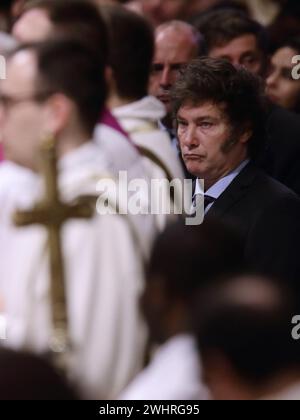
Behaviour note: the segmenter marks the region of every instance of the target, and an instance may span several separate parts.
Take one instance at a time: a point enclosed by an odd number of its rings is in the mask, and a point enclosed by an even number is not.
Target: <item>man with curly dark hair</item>
[[[206,217],[216,216],[234,225],[241,233],[245,241],[245,253],[252,267],[261,272],[297,282],[300,269],[298,254],[300,233],[300,200],[294,193],[256,168],[252,161],[263,144],[265,120],[264,101],[260,80],[245,69],[235,67],[226,60],[207,58],[200,58],[191,63],[173,89],[173,102],[178,134],[182,155],[188,170],[197,178],[194,197],[195,206],[203,199]]]

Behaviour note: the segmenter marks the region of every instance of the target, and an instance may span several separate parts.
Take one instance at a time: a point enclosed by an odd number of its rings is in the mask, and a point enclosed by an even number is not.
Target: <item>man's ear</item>
[[[246,128],[244,132],[242,134],[240,138],[240,142],[244,144],[248,143],[248,142],[253,135],[253,130],[249,127],[250,128]]]
[[[67,125],[71,115],[73,106],[74,106],[71,100],[62,94],[55,94],[49,98],[46,105],[45,116],[45,126],[48,132],[50,132],[57,136]]]

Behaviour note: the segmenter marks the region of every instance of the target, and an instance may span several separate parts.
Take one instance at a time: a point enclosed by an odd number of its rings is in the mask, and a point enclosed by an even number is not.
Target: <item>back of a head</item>
[[[66,400],[73,401],[78,399],[76,393],[61,375],[57,373],[49,363],[39,357],[26,353],[18,353],[10,350],[0,349],[0,368],[1,372],[0,381],[0,400],[49,400],[53,401],[58,400]]]
[[[85,44],[72,39],[54,39],[45,42],[22,45],[12,52],[10,56],[24,50],[31,51],[36,56],[37,64],[37,71],[36,90],[43,92],[49,96],[53,94],[60,93],[66,96],[73,101],[77,107],[79,119],[83,130],[91,137],[93,131],[106,100],[105,66],[99,54]]]
[[[230,9],[223,9],[211,11],[204,14],[194,21],[195,26],[203,35],[205,39],[208,53],[212,48],[223,46],[235,39],[245,35],[254,35],[257,40],[258,46],[264,54],[268,54],[269,50],[269,44],[268,35],[266,29],[257,22],[248,17],[246,14],[240,11],[228,8]]]
[[[133,100],[138,100],[147,95],[148,85],[154,51],[154,37],[153,30],[148,22],[142,17],[118,5],[109,5],[101,7],[102,14],[108,26],[110,46],[109,63],[112,69],[118,95],[122,98]]]
[[[95,48],[106,59],[108,52],[108,43],[106,26],[96,5],[92,1],[88,0],[30,0],[25,6],[23,10],[23,14],[34,9],[40,9],[46,12],[53,26],[53,34],[50,36],[60,37],[64,36],[67,37],[77,39],[88,44],[91,48]]]
[[[246,277],[226,280],[218,285],[202,290],[195,302],[194,320],[197,333],[199,347],[206,369],[217,368],[214,360],[221,360],[226,361],[242,383],[247,384],[251,389],[264,391],[264,386],[279,375],[291,370],[299,373],[300,363],[300,343],[292,339],[291,330],[291,323],[295,313],[295,306],[289,291],[275,281],[257,277]],[[206,372],[209,377],[212,372]]]
[[[164,282],[170,296],[176,296],[185,299],[190,299],[198,289],[206,286],[221,276],[238,273],[244,269],[244,263],[243,248],[240,237],[231,228],[219,221],[215,220],[206,220],[202,225],[196,226],[186,226],[183,221],[170,225],[166,229],[157,239],[154,246],[148,269],[148,282],[153,278],[161,278]]]

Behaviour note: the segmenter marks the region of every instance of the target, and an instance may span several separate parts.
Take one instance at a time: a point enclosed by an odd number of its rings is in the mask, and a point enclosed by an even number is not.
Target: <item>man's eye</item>
[[[283,68],[285,69],[282,69],[281,74],[284,79],[293,81],[294,80],[292,76],[292,69],[287,68]]]
[[[252,57],[248,57],[243,60],[242,65],[251,65],[255,63],[257,61],[255,57],[251,56]]]
[[[158,64],[157,65],[153,65],[152,68],[152,73],[158,73],[162,71],[163,71],[163,66]]]
[[[214,125],[210,122],[203,122],[200,124],[201,128],[206,129],[208,129],[212,127]]]
[[[175,64],[171,66],[171,70],[174,71],[181,71],[184,67],[184,65],[182,64]]]
[[[177,121],[178,127],[187,127],[188,123],[187,125],[187,122],[179,120]]]

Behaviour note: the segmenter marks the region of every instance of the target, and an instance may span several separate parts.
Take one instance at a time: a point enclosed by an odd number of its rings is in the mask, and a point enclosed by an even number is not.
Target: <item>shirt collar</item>
[[[241,172],[247,165],[249,163],[249,159],[243,161],[239,166],[227,175],[218,181],[211,187],[205,192],[204,187],[204,183],[201,179],[197,179],[196,184],[194,196],[199,195],[206,195],[211,197],[217,200],[220,197],[233,181]]]

